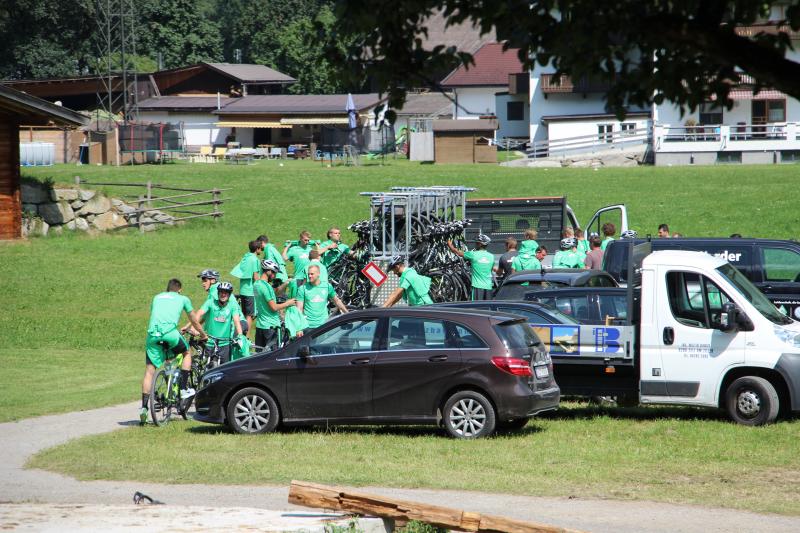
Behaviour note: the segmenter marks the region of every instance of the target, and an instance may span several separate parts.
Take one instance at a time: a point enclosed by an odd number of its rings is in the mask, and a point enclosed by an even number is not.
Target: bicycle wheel
[[[171,417],[177,401],[177,389],[176,385],[172,383],[165,371],[161,369],[156,374],[154,378],[150,395],[150,408],[152,420],[156,426],[163,426],[169,423]]]

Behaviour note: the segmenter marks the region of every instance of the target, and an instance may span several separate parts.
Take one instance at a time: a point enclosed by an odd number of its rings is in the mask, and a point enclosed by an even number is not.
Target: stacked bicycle
[[[358,235],[356,243],[352,246],[350,254],[344,254],[328,268],[329,278],[338,296],[347,307],[361,309],[369,307],[372,287],[371,282],[362,272],[363,268],[370,262],[371,256],[369,244],[371,231],[370,222],[365,220],[353,224],[348,228]]]
[[[438,223],[431,225],[426,233],[416,236],[413,242],[413,251],[409,258],[410,266],[414,267],[418,272],[431,278],[430,295],[434,302],[446,302],[468,300],[470,296],[470,284],[471,270],[469,264],[451,251],[446,243],[451,239],[457,248],[464,248],[464,230],[470,224],[470,220],[458,220],[450,222]]]

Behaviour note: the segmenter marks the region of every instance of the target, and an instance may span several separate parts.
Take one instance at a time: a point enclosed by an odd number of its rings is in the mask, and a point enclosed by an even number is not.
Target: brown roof
[[[439,92],[432,92],[430,93],[409,93],[406,98],[406,101],[402,108],[396,110],[397,116],[413,116],[436,117],[446,115],[451,116],[453,107],[452,93],[443,94]]]
[[[329,114],[346,114],[347,94],[338,94],[336,95],[250,95],[239,98],[234,98],[222,109],[214,113],[226,114],[245,113],[249,114],[258,113]],[[375,93],[369,94],[352,94],[356,109],[360,111],[372,108],[386,99]]]
[[[63,126],[80,126],[88,123],[89,119],[85,116],[75,111],[49,102],[40,98],[0,85],[0,115],[8,115],[18,117],[21,123],[25,125],[47,125],[51,123]]]
[[[153,97],[140,102],[138,106],[140,110],[171,110],[175,111],[182,110],[212,110],[217,108],[218,99],[216,95],[213,96],[171,96]],[[233,99],[227,96],[219,96],[219,103],[223,107],[228,104]]]
[[[494,119],[475,119],[447,120],[436,120],[432,121],[432,128],[434,132],[441,131],[445,132],[450,131],[486,131],[491,130],[493,131],[498,129],[498,122]]]
[[[263,65],[255,64],[206,63],[208,67],[243,83],[294,83],[296,79]]]
[[[421,22],[421,25],[427,27],[428,36],[420,35],[423,49],[430,50],[439,45],[447,47],[453,46],[459,51],[473,53],[486,43],[497,41],[495,30],[481,36],[480,29],[470,21],[448,26],[443,12],[439,11]]]
[[[504,45],[500,43],[489,43],[482,46],[478,51],[473,54],[474,64],[469,66],[462,65],[452,72],[440,84],[445,87],[476,86],[507,86],[509,74],[513,74],[525,72],[524,68],[517,55],[519,49],[513,48],[503,50]]]

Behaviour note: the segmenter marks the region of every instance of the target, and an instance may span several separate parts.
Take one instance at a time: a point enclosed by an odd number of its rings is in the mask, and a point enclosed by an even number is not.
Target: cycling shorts
[[[160,336],[156,336],[148,335],[146,341],[146,363],[151,364],[157,368],[161,367],[167,359],[171,359],[176,355],[186,352],[189,348],[184,338],[177,329],[173,330]]]

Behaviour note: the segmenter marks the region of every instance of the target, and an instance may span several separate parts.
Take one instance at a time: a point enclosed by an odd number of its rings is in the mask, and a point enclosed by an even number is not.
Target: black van
[[[780,309],[793,319],[800,320],[800,243],[795,241],[745,238],[665,238],[652,240],[652,250],[681,250],[704,251],[725,260],[742,272]],[[624,239],[609,244],[603,256],[603,268],[622,285],[626,283],[627,269],[628,240]],[[636,244],[643,243],[645,239],[634,239]]]

